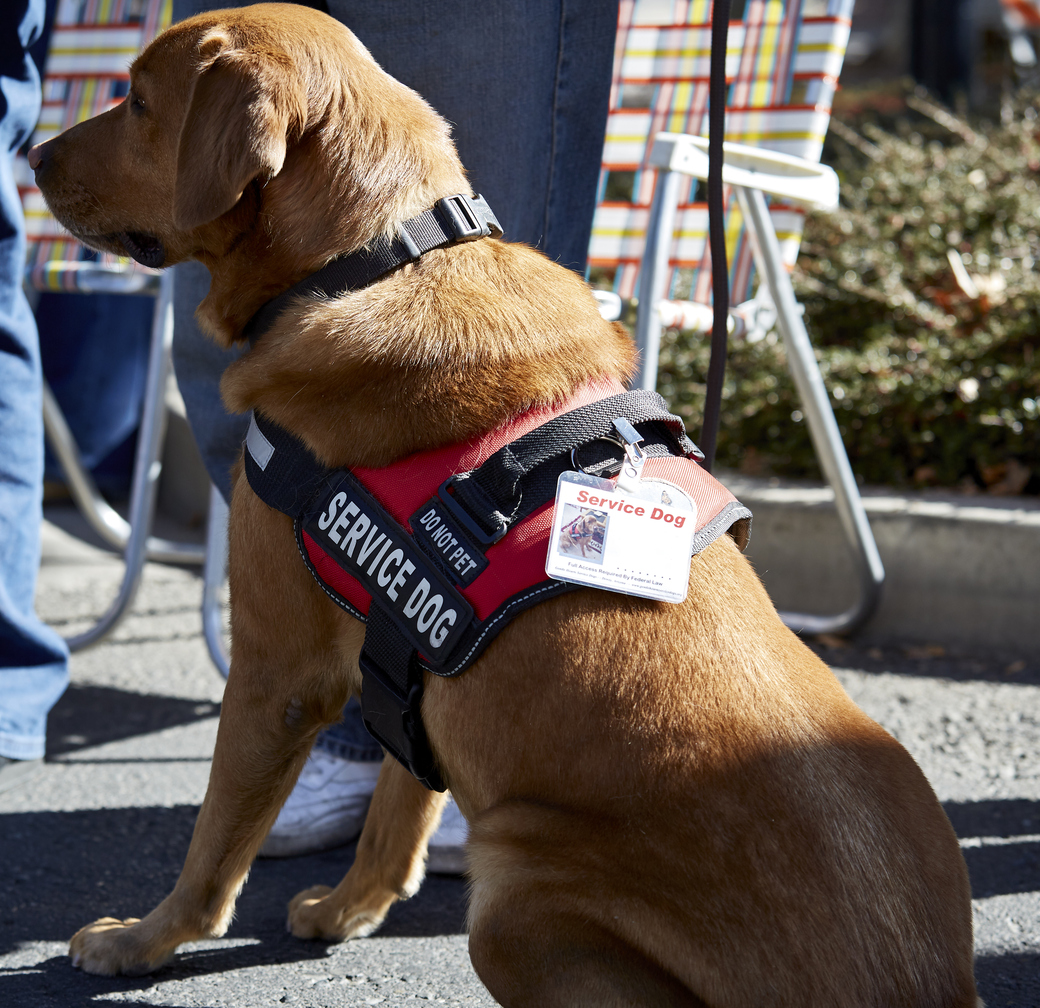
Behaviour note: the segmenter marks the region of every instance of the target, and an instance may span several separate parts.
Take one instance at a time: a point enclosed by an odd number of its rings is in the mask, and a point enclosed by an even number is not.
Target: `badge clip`
[[[646,455],[638,445],[643,439],[633,425],[625,418],[614,418],[613,425],[624,446],[625,458],[616,484],[619,488],[630,493],[638,492]]]

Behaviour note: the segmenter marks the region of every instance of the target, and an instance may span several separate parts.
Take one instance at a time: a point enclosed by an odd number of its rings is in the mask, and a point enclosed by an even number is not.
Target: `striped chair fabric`
[[[172,0],[59,0],[52,33],[43,85],[43,104],[33,143],[43,142],[73,125],[118,105],[128,92],[128,66],[144,46],[172,20]],[[92,252],[73,239],[49,213],[24,158],[19,158],[17,168],[29,242],[27,274],[30,285],[39,290],[77,290],[81,266],[86,262],[124,274],[155,273],[126,258]]]
[[[609,286],[624,299],[634,295],[656,174],[645,166],[650,139],[662,130],[706,136],[712,0],[621,0],[614,74],[597,209],[590,248],[590,277],[597,286]],[[728,94],[725,139],[768,148],[818,162],[829,121],[832,101],[849,36],[853,0],[734,0],[726,63]],[[693,179],[680,196],[668,297],[710,303],[711,273],[707,241],[707,208]],[[739,211],[727,195],[727,240],[733,300],[749,297],[754,266]],[[804,211],[778,202],[770,209],[787,264],[794,265],[803,227]]]

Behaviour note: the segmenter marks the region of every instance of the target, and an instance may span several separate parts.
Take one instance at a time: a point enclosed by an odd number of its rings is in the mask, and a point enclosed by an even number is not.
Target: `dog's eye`
[[[129,103],[134,110],[141,111],[145,109],[146,105],[143,99],[136,93],[131,91],[128,96]]]

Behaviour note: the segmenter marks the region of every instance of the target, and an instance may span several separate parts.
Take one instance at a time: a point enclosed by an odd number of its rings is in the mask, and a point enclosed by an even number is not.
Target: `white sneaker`
[[[351,761],[334,756],[316,748],[311,753],[293,790],[284,805],[259,852],[259,856],[268,858],[289,857],[319,852],[346,844],[356,838],[362,829],[381,766],[381,761]]]
[[[381,761],[348,761],[316,748],[311,753],[294,788],[259,851],[259,856],[267,858],[292,857],[319,852],[349,843],[360,834],[381,767]],[[466,872],[465,853],[468,825],[450,794],[438,827],[428,844],[427,872],[450,875],[460,875]]]
[[[440,824],[430,839],[428,848],[427,871],[431,873],[451,875],[463,875],[467,869],[465,854],[465,846],[468,835],[468,824],[450,795],[448,801],[444,808]]]

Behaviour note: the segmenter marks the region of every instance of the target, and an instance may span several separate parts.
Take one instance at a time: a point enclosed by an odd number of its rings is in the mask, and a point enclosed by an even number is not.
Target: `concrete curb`
[[[860,634],[867,640],[910,640],[970,650],[1032,655],[1040,646],[1040,499],[1029,497],[976,497],[935,492],[900,493],[887,488],[864,488],[863,500],[887,574],[881,606]],[[752,538],[747,553],[779,609],[835,614],[853,603],[856,587],[852,558],[839,525],[830,487],[720,473],[721,480],[754,512]]]

